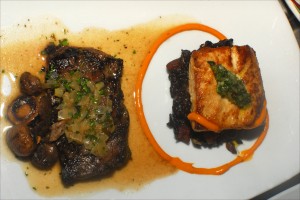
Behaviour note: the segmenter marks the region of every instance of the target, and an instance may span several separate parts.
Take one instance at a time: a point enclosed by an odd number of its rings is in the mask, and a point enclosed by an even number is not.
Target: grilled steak
[[[64,85],[65,94],[59,94],[59,88],[53,89],[52,93],[53,105],[58,112],[58,119],[62,110],[63,100],[69,91],[70,98],[70,102],[78,102],[73,108],[74,112],[69,119],[62,114],[63,118],[58,120],[52,127],[51,137],[54,139],[58,149],[60,163],[62,168],[61,173],[62,182],[67,186],[71,185],[79,181],[106,176],[125,165],[131,157],[131,153],[128,144],[129,115],[126,108],[123,103],[123,93],[121,89],[121,79],[123,67],[123,61],[98,50],[90,48],[81,48],[66,46],[57,46],[50,44],[44,51],[47,55],[46,80],[46,84],[57,84],[57,81]],[[85,127],[85,133],[99,127],[104,132],[99,135],[100,139],[107,137],[101,145],[95,151],[94,147],[88,148],[89,143],[100,141],[95,135],[86,135],[81,138],[81,143],[77,137],[71,130],[77,133]],[[103,111],[99,109],[101,106],[109,111],[101,115],[104,121],[98,122],[100,119],[91,116]],[[83,107],[87,101],[97,105],[91,111],[87,112]],[[71,121],[78,122],[77,120],[83,116],[85,112],[84,120],[78,124],[67,124]],[[74,73],[83,77],[75,78],[72,83],[68,78],[72,77]],[[74,92],[72,88],[81,87],[80,91]],[[103,88],[100,90],[90,91],[95,87]],[[87,93],[93,93],[89,97]],[[90,140],[85,140],[89,137]],[[72,96],[73,92],[75,96]]]

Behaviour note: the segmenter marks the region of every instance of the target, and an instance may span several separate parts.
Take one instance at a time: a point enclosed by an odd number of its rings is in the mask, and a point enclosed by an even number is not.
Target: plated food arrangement
[[[129,123],[129,115],[123,103],[123,95],[120,84],[123,65],[121,59],[116,59],[100,51],[92,49],[68,47],[61,44],[57,46],[51,44],[42,51],[47,55],[46,78],[45,82],[25,71],[21,76],[20,81],[22,95],[9,105],[8,119],[15,125],[6,133],[7,144],[16,155],[22,157],[31,157],[32,164],[41,169],[48,169],[53,166],[59,157],[62,169],[61,173],[62,181],[65,185],[70,185],[77,181],[81,181],[96,176],[103,176],[125,164],[130,157],[130,151],[127,140]]]
[[[278,2],[227,2],[221,5],[211,2],[162,2],[159,6],[154,2],[91,2],[83,8],[80,2],[35,3],[29,2],[1,2],[0,104],[1,154],[1,198],[8,199],[75,198],[90,199],[126,198],[138,199],[149,198],[154,199],[225,198],[229,199],[252,198],[287,180],[299,171],[299,128],[298,124],[299,76],[298,46],[291,30]],[[102,81],[93,83],[90,78],[78,72],[61,74],[56,84],[54,79],[49,82],[48,67],[49,54],[44,51],[52,43],[58,49],[92,49],[109,55],[116,60],[122,60],[122,73],[120,84],[123,95],[123,104],[128,112],[129,122],[127,140],[130,156],[123,164],[104,175],[85,177],[76,169],[79,175],[71,176],[70,181],[63,182],[61,156],[57,144],[67,133],[75,147],[82,146],[86,153],[99,158],[106,155],[105,145],[95,142],[95,147],[104,147],[98,155],[91,146],[80,144],[83,138],[65,128],[87,130],[94,125],[92,118],[76,118],[83,110],[93,115],[93,107],[84,97],[91,98],[98,89],[102,87]],[[187,108],[188,103],[183,95],[176,94],[172,99],[170,89],[175,90],[186,88],[190,96],[189,87],[178,87],[184,78],[190,76],[191,53],[204,54],[203,50],[211,48],[207,43],[215,45],[221,41],[231,41],[231,47],[249,46],[255,52],[261,77],[265,100],[259,114],[255,116],[256,120],[261,117],[263,122],[257,128],[253,126],[222,130],[212,118],[203,121],[204,113],[188,110],[185,118],[187,122],[181,133],[190,133],[176,136],[175,127],[180,127],[178,121],[172,124],[170,119]],[[21,96],[30,97],[31,102],[48,102],[48,97],[56,97],[57,119],[50,123],[60,127],[66,122],[63,136],[60,131],[38,135],[32,134],[33,130],[31,122],[26,132],[33,138],[33,153],[27,156],[16,156],[9,147],[6,138],[8,130],[15,125],[8,120],[8,106]],[[207,86],[213,105],[223,104],[217,101],[219,96],[230,105],[237,105],[226,95],[234,92],[217,93],[218,84],[229,78],[245,95],[246,105],[239,110],[251,108],[253,100],[247,105],[249,95],[253,95],[246,84],[239,84],[244,77],[242,73],[231,70],[229,63],[209,58],[198,68],[212,73],[204,74],[213,81]],[[30,94],[21,91],[20,77],[25,80],[33,78],[32,82],[39,80],[42,87],[38,93]],[[51,152],[53,156],[44,169],[36,166],[42,156]],[[187,74],[183,75],[186,70],[176,70],[176,60],[184,59],[188,66]],[[142,81],[137,84],[146,59],[150,60]],[[95,97],[104,101],[108,99],[101,90]],[[197,127],[208,130],[198,132],[192,130],[192,123],[197,123]],[[100,134],[104,142],[115,126],[111,126],[107,134]],[[212,69],[224,73],[226,77],[216,77]],[[95,139],[100,136],[92,137],[93,133],[90,129],[90,134],[81,134],[89,139]],[[145,120],[144,123],[137,103],[141,103]],[[201,120],[191,120],[187,116],[193,113]],[[52,114],[39,112],[35,119]],[[210,32],[203,30],[205,25],[216,29]],[[68,101],[68,97],[77,97],[76,103]],[[64,105],[60,99],[67,100],[70,107]],[[199,60],[205,56],[194,56],[195,60]],[[198,66],[194,62],[194,76]],[[105,108],[110,108],[110,102],[107,101]],[[220,52],[221,46],[212,49]],[[175,113],[172,108],[174,103],[179,103],[175,106]],[[174,29],[181,31],[172,35]],[[79,102],[81,92],[85,94]],[[80,154],[69,158],[80,158]],[[93,163],[86,162],[85,168]],[[179,81],[173,85],[173,79]],[[29,107],[23,106],[25,112]],[[195,26],[189,29],[192,22]],[[110,125],[112,119],[107,118]],[[159,43],[158,48],[152,48]],[[201,84],[202,80],[195,85]]]
[[[46,56],[46,66],[41,69],[46,73],[44,82],[28,72],[21,73],[20,82],[21,94],[8,106],[7,117],[13,125],[6,133],[6,140],[9,147],[17,157],[29,159],[34,166],[42,170],[49,169],[59,160],[61,171],[60,175],[63,185],[70,186],[77,182],[104,177],[125,166],[131,156],[131,151],[128,144],[129,114],[123,102],[124,97],[121,87],[121,82],[123,67],[123,60],[115,57],[96,49],[69,46],[68,39],[59,40],[59,44],[50,43],[41,53]],[[182,51],[181,57],[167,64],[167,69],[171,83],[170,92],[173,99],[173,112],[167,125],[174,130],[176,140],[189,144],[190,139],[195,146],[214,147],[226,142],[227,149],[237,155],[235,145],[242,142],[240,135],[244,133],[236,130],[253,129],[261,126],[265,122],[267,114],[263,85],[258,62],[254,50],[248,46],[234,46],[232,39],[224,39],[217,43],[206,41],[199,49],[192,52]],[[213,34],[223,36],[215,30],[200,24],[188,24],[173,28],[174,32],[194,29],[207,31]],[[216,174],[222,174],[235,164],[243,161],[254,152],[261,142],[263,138],[248,152],[246,158],[239,154],[236,160],[227,167],[221,166],[211,173]],[[141,121],[147,125],[143,115],[139,94],[142,79],[137,79],[137,110]],[[191,173],[210,173],[185,166],[184,162],[169,162],[175,166]],[[146,127],[145,132],[153,146],[163,158],[169,159],[151,138],[151,133]],[[147,65],[151,58],[146,56],[144,67],[140,71],[145,74]],[[163,34],[157,39],[162,43],[168,34]],[[267,123],[264,132],[264,136],[267,131]],[[153,54],[155,50],[149,50]]]
[[[218,145],[226,137],[230,143],[226,143],[229,148],[233,145],[234,137],[237,137],[235,142],[239,144],[238,135],[243,133],[238,133],[233,130],[250,129],[256,128],[264,122],[266,116],[265,99],[264,90],[258,62],[255,55],[255,51],[250,46],[233,46],[233,39],[228,40],[223,40],[214,44],[208,41],[199,47],[199,49],[192,52],[186,51],[182,51],[181,57],[169,63],[167,67],[171,84],[170,92],[173,99],[173,112],[170,116],[169,126],[174,127],[174,132],[177,139],[186,143],[189,143],[191,136],[194,136],[192,140],[195,145]],[[226,130],[231,131],[220,133]],[[232,152],[236,153],[235,148]]]
[[[235,165],[248,160],[263,141],[267,133],[269,125],[269,121],[266,105],[263,86],[257,59],[254,50],[248,46],[233,46],[233,39],[226,39],[224,35],[211,27],[205,25],[192,23],[182,25],[169,30],[164,33],[159,37],[151,48],[143,63],[137,82],[136,87],[137,111],[144,131],[150,142],[158,153],[165,159],[178,168],[189,173],[204,174],[223,174]],[[235,130],[246,130],[258,128],[261,133],[254,144],[248,149],[239,152],[236,158],[219,166],[209,167],[196,167],[193,163],[184,161],[182,157],[172,156],[165,151],[156,140],[151,131],[147,123],[144,113],[141,94],[142,88],[142,83],[152,58],[159,47],[163,42],[175,34],[191,30],[199,30],[210,34],[220,39],[220,41],[214,44],[208,40],[196,51],[190,52],[186,50],[182,50],[181,57],[170,62],[166,66],[171,83],[170,92],[173,99],[172,112],[169,116],[168,126],[173,129],[176,140],[188,144],[191,138],[195,147],[207,147],[212,148],[226,142],[226,148],[234,154],[237,154],[236,146],[242,143],[241,138],[248,133],[244,131],[240,132]]]
[[[172,25],[167,24],[149,34],[146,30],[157,22],[113,32],[100,29],[88,29],[81,33],[72,33],[56,19],[53,20],[52,32],[46,31],[42,35],[40,29],[32,41],[10,43],[1,49],[1,61],[2,73],[0,77],[4,79],[4,88],[11,88],[9,95],[1,92],[3,118],[1,118],[2,138],[2,152],[12,163],[22,167],[21,171],[32,190],[40,195],[53,196],[84,194],[89,192],[115,188],[119,190],[130,189],[137,190],[153,180],[173,174],[178,170],[166,162],[154,151],[144,135],[137,121],[134,102],[132,97],[135,74],[147,48],[147,44],[164,29]],[[26,133],[17,138],[12,133],[18,135],[17,123],[26,129]],[[31,141],[31,145],[26,146],[28,152],[20,153],[20,149],[27,139]],[[19,122],[15,122],[9,113],[15,114],[26,120]],[[8,35],[4,34],[2,37],[5,42]],[[32,22],[26,20],[26,28]],[[46,23],[51,24],[52,17]],[[140,43],[134,42],[139,37]],[[19,47],[17,53],[15,45]]]

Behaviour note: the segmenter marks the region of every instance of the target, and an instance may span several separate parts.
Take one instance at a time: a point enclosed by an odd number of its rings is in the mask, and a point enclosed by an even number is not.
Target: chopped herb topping
[[[39,73],[43,73],[47,70],[46,69],[44,66],[40,69]]]
[[[56,40],[56,36],[53,32],[50,36],[50,38],[54,40],[55,42]]]
[[[64,38],[65,39],[59,40],[59,46],[68,46],[69,44],[68,39]]]
[[[244,108],[250,104],[251,102],[251,95],[248,93],[242,80],[241,80],[234,74],[228,70],[223,66],[216,63],[212,61],[207,61],[210,66],[213,72],[217,82],[217,93],[226,98],[231,102],[238,106],[240,108]]]
[[[47,55],[47,54],[46,50],[43,50],[39,53],[42,55]]]
[[[63,31],[65,35],[66,34],[69,32],[67,28],[66,30],[64,27]]]
[[[113,119],[111,115],[112,109],[112,101],[109,99],[108,92],[103,82],[96,83],[84,77],[82,73],[78,71],[71,71],[62,75],[58,74],[53,66],[51,66],[46,76],[46,87],[53,88],[54,90],[54,95],[62,99],[61,104],[57,106],[58,112],[58,118],[61,120],[67,120],[65,132],[66,137],[70,142],[73,141],[82,144],[96,156],[102,156],[106,154],[107,150],[106,142],[110,134],[115,130]]]

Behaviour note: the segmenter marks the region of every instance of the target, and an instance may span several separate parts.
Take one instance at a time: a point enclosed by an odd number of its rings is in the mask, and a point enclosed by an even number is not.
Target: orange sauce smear
[[[224,173],[234,166],[238,164],[251,158],[253,154],[263,141],[267,133],[269,126],[269,118],[268,114],[267,109],[264,109],[256,123],[262,123],[258,121],[265,121],[264,129],[258,138],[252,146],[248,149],[242,151],[236,158],[229,162],[217,167],[211,168],[198,168],[193,166],[193,163],[188,163],[183,161],[177,157],[173,157],[166,153],[160,146],[155,139],[150,130],[144,115],[142,100],[142,84],[149,65],[155,53],[162,43],[174,35],[184,31],[197,30],[201,31],[206,32],[216,37],[220,40],[227,39],[224,35],[218,31],[208,26],[202,24],[194,23],[189,23],[191,24],[186,24],[175,27],[163,33],[154,43],[149,52],[145,58],[140,69],[135,87],[135,101],[137,113],[143,130],[146,136],[153,147],[160,156],[166,160],[179,169],[190,173],[197,174],[206,174],[219,175]],[[219,128],[212,123],[213,128]]]
[[[187,116],[190,121],[194,121],[206,128],[208,130],[216,132],[220,132],[221,128],[216,124],[210,121],[203,116],[195,112],[192,112]]]
[[[222,131],[221,130],[221,128],[216,124],[210,121],[203,116],[195,112],[191,112],[188,116],[188,119],[192,121],[194,121],[203,126],[207,129],[211,131],[218,132]],[[265,120],[267,112],[266,105],[266,99],[263,104],[263,107],[261,112],[258,117],[254,122],[253,125],[248,129],[251,129],[259,127]]]

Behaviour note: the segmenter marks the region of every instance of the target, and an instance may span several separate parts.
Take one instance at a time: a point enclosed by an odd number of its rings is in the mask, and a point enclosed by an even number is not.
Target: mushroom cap
[[[24,95],[20,96],[16,99],[8,106],[7,115],[11,123],[16,125],[19,124],[27,124],[35,118],[38,114],[38,109],[37,101],[36,97],[32,96],[27,96]]]

